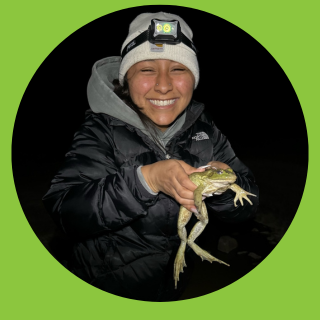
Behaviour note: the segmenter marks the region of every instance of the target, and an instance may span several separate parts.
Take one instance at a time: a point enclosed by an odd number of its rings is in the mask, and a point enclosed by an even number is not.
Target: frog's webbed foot
[[[256,197],[257,196],[244,190],[239,186],[236,184],[232,184],[230,187],[230,189],[234,191],[236,194],[235,198],[234,199],[234,204],[236,208],[238,199],[243,207],[243,199],[246,199],[252,206],[252,204],[251,200],[247,197],[247,195],[254,196]]]
[[[209,261],[210,263],[214,262],[214,261],[225,265],[230,266],[230,265],[226,263],[221,260],[218,259],[210,254],[206,251],[200,248],[197,244],[193,243],[189,244],[189,241],[188,243],[189,245],[193,250],[202,260],[202,261],[205,260]]]
[[[174,272],[175,290],[177,287],[177,283],[179,280],[179,276],[180,272],[183,273],[183,268],[187,266],[185,262],[185,257],[184,253],[185,251],[186,243],[181,243],[175,259],[174,266]]]

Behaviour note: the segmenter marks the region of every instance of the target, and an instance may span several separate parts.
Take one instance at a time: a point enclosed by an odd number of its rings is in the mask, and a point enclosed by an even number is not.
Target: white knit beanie
[[[122,86],[123,82],[126,73],[131,66],[141,61],[151,59],[169,59],[180,63],[186,66],[193,74],[195,78],[195,88],[197,87],[199,80],[199,67],[197,58],[195,52],[185,44],[181,43],[174,45],[164,44],[164,52],[151,52],[149,40],[133,49],[126,54],[121,62],[119,73],[119,81]],[[182,33],[191,41],[192,41],[193,34],[191,29],[181,17],[168,13],[161,12],[157,13],[144,13],[137,16],[130,25],[129,29],[129,33],[121,48],[121,54],[125,47],[129,42],[148,29],[152,19],[165,20],[178,20],[180,24]]]

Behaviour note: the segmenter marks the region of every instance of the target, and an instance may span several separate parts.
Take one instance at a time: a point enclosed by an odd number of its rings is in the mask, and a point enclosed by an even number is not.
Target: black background
[[[85,112],[89,107],[86,95],[86,88],[93,64],[98,60],[110,56],[119,56],[121,47],[127,35],[130,22],[140,13],[164,11],[180,15],[193,30],[195,44],[199,52],[198,57],[200,68],[200,82],[194,93],[194,99],[204,103],[219,128],[228,138],[240,159],[250,167],[256,176],[261,195],[259,209],[254,229],[273,235],[275,240],[270,247],[270,241],[263,247],[261,240],[248,231],[253,225],[244,229],[209,223],[207,233],[202,234],[202,239],[210,239],[209,232],[217,234],[215,243],[211,241],[212,251],[215,250],[219,235],[228,234],[228,230],[244,236],[237,239],[240,250],[253,250],[264,259],[284,234],[293,219],[300,202],[306,178],[308,159],[308,143],[304,118],[298,99],[290,82],[283,70],[267,50],[248,34],[236,26],[216,16],[198,10],[174,6],[146,6],[122,10],[97,19],[79,29],[58,45],[41,65],[28,85],[17,114],[13,133],[12,154],[13,172],[17,191],[21,205],[30,224],[36,234],[48,250],[57,258],[61,258],[66,238],[44,210],[41,199],[49,187],[51,179],[62,161],[75,132],[83,121]],[[197,287],[186,298],[198,296],[218,289],[236,280],[252,269],[255,264],[243,267],[239,262],[239,273],[225,274],[226,281],[210,286],[207,278],[204,285]],[[238,256],[229,257],[216,257],[230,261]],[[260,244],[254,248],[254,243]]]

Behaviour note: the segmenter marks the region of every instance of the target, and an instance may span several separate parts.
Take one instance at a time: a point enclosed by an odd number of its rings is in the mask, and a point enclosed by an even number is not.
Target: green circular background
[[[15,117],[23,94],[34,73],[51,51],[68,36],[82,26],[103,15],[132,6],[133,2],[126,0],[118,4],[111,2],[96,0],[81,2],[73,0],[49,2],[20,0],[2,5],[1,16],[1,97],[2,123],[1,127],[2,163],[2,198],[1,263],[2,277],[1,281],[2,301],[1,313],[4,319],[18,319],[29,317],[36,319],[54,319],[106,317],[115,317],[123,319],[140,318],[169,318],[190,319],[198,317],[227,318],[243,316],[250,318],[313,318],[317,311],[319,277],[316,271],[318,259],[317,235],[319,218],[315,201],[317,188],[313,161],[316,157],[315,141],[318,125],[320,55],[319,44],[319,2],[307,0],[303,2],[284,0],[261,2],[252,0],[206,1],[162,1],[161,4],[187,6],[214,14],[234,24],[250,34],[268,50],[282,67],[294,87],[302,107],[307,125],[309,141],[309,171],[305,191],[297,214],[285,236],[269,256],[251,272],[231,285],[208,295],[193,299],[176,302],[158,303],[135,301],[117,297],[92,287],[71,274],[52,257],[34,234],[23,213],[15,190],[11,165],[11,143]],[[133,6],[160,4],[154,1],[135,1]],[[285,187],[286,181],[277,181]]]

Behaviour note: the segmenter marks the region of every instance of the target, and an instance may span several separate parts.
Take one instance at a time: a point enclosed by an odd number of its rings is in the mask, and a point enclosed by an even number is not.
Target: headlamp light
[[[149,27],[150,32],[149,33],[149,38],[148,40],[152,43],[169,43],[173,44],[180,43],[181,41],[179,36],[181,32],[179,21],[175,20],[171,21],[165,21],[153,19],[150,26]]]
[[[133,49],[147,41],[154,44],[164,44],[174,45],[178,44],[182,42],[190,48],[196,53],[197,53],[196,47],[194,45],[181,31],[180,24],[178,20],[172,20],[166,21],[164,20],[152,19],[149,28],[131,41],[126,45],[122,52],[122,60],[125,55]]]

